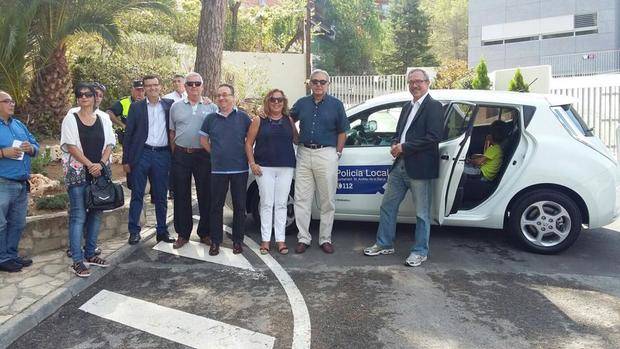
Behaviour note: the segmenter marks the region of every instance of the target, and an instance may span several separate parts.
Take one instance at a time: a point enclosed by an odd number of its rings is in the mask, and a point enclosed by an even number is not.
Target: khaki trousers
[[[300,145],[297,150],[297,164],[295,174],[295,216],[298,229],[298,242],[310,245],[312,239],[309,230],[311,218],[311,211],[315,190],[318,194],[320,213],[319,245],[330,242],[335,211],[335,196],[337,188],[338,155],[335,147],[328,147],[317,149],[310,149]]]

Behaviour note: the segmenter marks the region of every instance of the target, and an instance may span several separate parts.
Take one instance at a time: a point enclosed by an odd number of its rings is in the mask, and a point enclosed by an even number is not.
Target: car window
[[[450,108],[446,117],[444,131],[443,135],[442,140],[445,141],[457,138],[461,135],[466,131],[473,112],[475,106],[473,105],[461,103],[453,103]]]
[[[572,134],[579,137],[590,137],[594,136],[592,131],[581,117],[577,111],[570,105],[564,105],[560,106],[552,107],[554,113],[565,128]]]
[[[383,146],[390,145],[392,139],[395,135],[399,117],[402,109],[402,103],[400,102],[374,108],[369,111],[365,111],[351,117],[350,122],[351,129],[347,133],[346,146],[361,146],[365,147],[370,146]]]

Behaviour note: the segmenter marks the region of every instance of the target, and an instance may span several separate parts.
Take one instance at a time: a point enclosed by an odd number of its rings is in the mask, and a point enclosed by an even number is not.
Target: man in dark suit
[[[172,100],[160,98],[161,85],[157,76],[144,76],[143,81],[147,98],[131,104],[128,115],[123,148],[123,167],[128,179],[132,192],[130,204],[128,228],[129,232],[129,244],[137,244],[140,240],[140,217],[143,207],[143,201],[147,177],[152,185],[152,195],[155,206],[157,225],[157,241],[173,242],[176,240],[169,236],[166,225],[167,207],[167,190],[171,158],[168,133],[169,127],[169,111],[173,102]]]
[[[380,220],[375,244],[365,249],[364,254],[370,256],[394,253],[393,242],[395,236],[398,210],[400,205],[408,190],[412,191],[416,213],[415,241],[409,256],[404,263],[409,266],[418,266],[427,259],[429,247],[429,240],[431,220],[431,213],[432,179],[437,178],[439,170],[439,159],[438,144],[441,138],[443,126],[443,113],[442,104],[431,97],[428,93],[430,80],[426,72],[421,69],[413,69],[407,75],[409,90],[413,97],[412,101],[407,103],[403,108],[400,115],[395,136],[392,141],[391,153],[395,160],[391,168],[380,210]]]

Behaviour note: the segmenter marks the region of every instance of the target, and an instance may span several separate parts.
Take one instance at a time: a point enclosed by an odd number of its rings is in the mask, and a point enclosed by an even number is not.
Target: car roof
[[[549,106],[571,104],[575,103],[576,99],[568,96],[547,94],[511,92],[507,91],[481,90],[461,90],[457,89],[443,90],[434,90],[430,89],[429,93],[434,99],[444,101],[468,101],[476,103],[494,103],[520,105],[532,105],[536,106],[545,105]],[[410,92],[400,92],[381,96],[370,99],[359,105],[352,107],[351,110],[365,109],[375,106],[395,102],[404,102],[412,99]]]

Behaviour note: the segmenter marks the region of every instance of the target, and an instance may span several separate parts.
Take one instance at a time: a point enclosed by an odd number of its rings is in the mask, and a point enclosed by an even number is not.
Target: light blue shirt
[[[27,141],[34,147],[34,157],[38,154],[39,148],[39,144],[23,123],[11,116],[6,123],[3,119],[0,119],[0,148],[13,147],[13,140]],[[30,177],[31,159],[31,155],[24,153],[24,156],[22,160],[18,160],[7,158],[0,158],[0,177],[12,180],[26,180]]]

